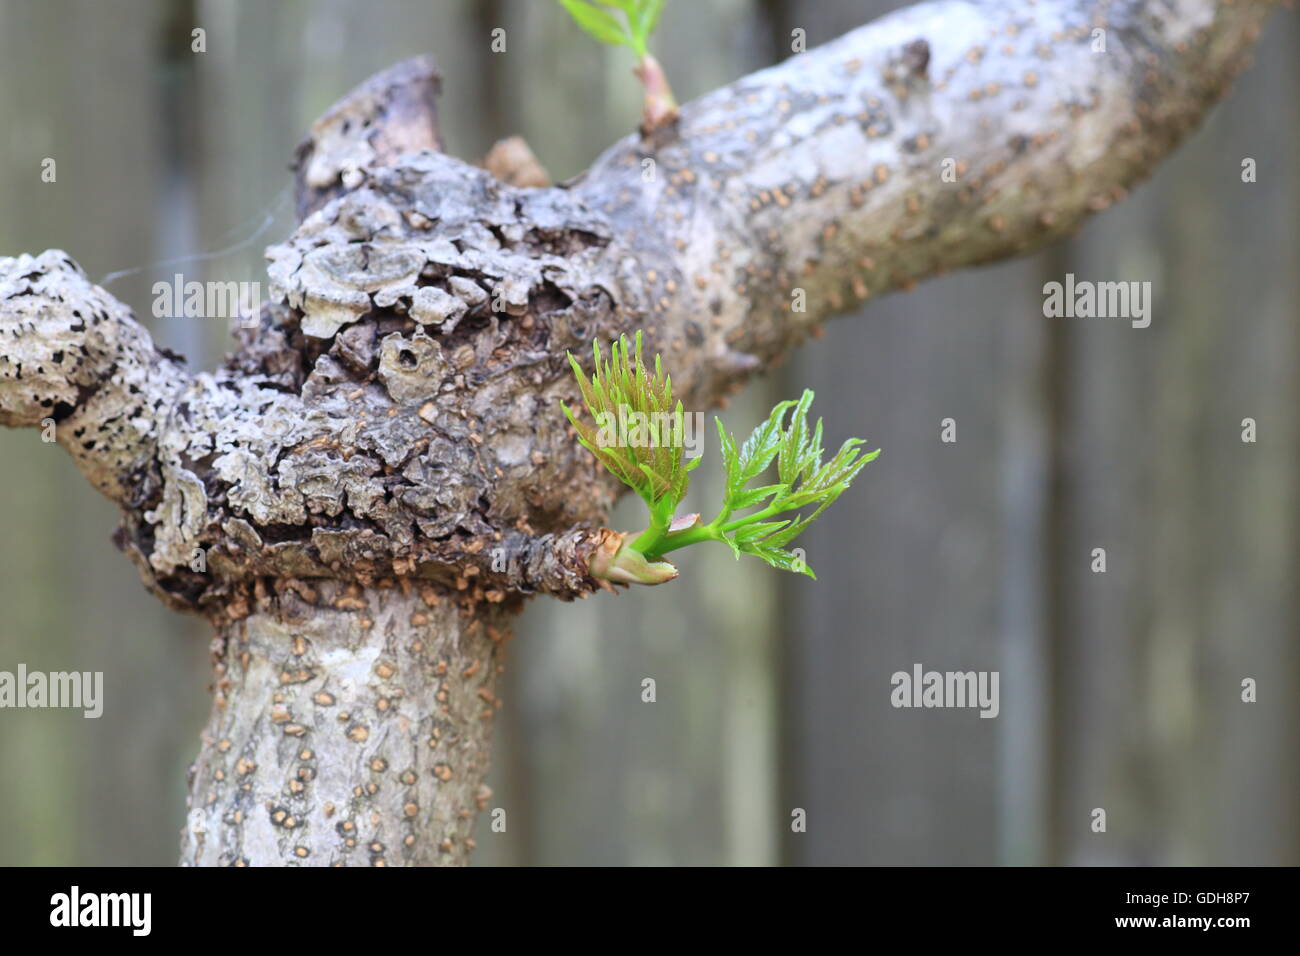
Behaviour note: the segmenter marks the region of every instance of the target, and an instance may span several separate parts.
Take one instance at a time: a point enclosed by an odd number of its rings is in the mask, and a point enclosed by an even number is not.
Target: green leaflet
[[[610,357],[605,359],[598,343],[593,343],[594,371],[589,380],[572,354],[568,358],[592,423],[581,420],[562,402],[562,408],[582,443],[604,466],[642,498],[653,513],[663,511],[670,520],[674,508],[685,496],[689,483],[689,472],[699,465],[700,458],[685,460],[682,448],[658,441],[659,432],[655,429],[655,441],[646,446],[620,430],[626,421],[660,423],[666,415],[670,421],[682,422],[684,413],[681,403],[673,400],[671,378],[664,373],[660,356],[655,357],[653,376],[649,373],[642,358],[642,333],[638,331],[630,348],[626,336],[611,344]]]
[[[599,42],[630,48],[640,56],[646,56],[649,38],[657,24],[666,0],[558,0],[578,26]]]
[[[799,400],[779,403],[765,422],[758,426],[739,449],[720,421],[716,420],[727,476],[725,501],[720,517],[720,530],[736,553],[757,556],[775,567],[816,576],[801,558],[785,548],[838,498],[865,464],[879,456],[879,450],[863,455],[860,449],[864,442],[849,438],[829,462],[822,463],[823,422],[819,419],[811,430],[806,419],[815,393],[806,389]],[[778,482],[750,489],[745,486],[770,468],[775,460]],[[762,509],[740,518],[727,520],[733,514],[759,505],[768,500]],[[791,517],[777,521],[767,520],[783,513]]]
[[[798,400],[780,402],[740,445],[715,417],[726,478],[722,507],[711,523],[681,522],[675,531],[672,518],[688,490],[689,474],[702,459],[684,460],[683,448],[670,446],[643,447],[634,442],[610,441],[617,435],[604,425],[627,420],[620,415],[638,413],[655,422],[663,414],[682,416],[682,404],[673,400],[671,378],[664,373],[660,356],[655,357],[653,375],[642,360],[642,335],[637,331],[631,348],[624,336],[611,345],[609,360],[593,342],[594,370],[590,380],[572,355],[568,357],[593,426],[564,405],[564,412],[582,443],[603,465],[647,502],[650,524],[634,541],[624,543],[613,559],[602,557],[601,574],[615,580],[645,580],[636,569],[684,546],[708,540],[726,543],[737,557],[748,553],[778,568],[816,577],[799,554],[786,547],[840,496],[863,467],[879,455],[879,450],[864,454],[860,439],[847,439],[829,461],[824,461],[822,420],[809,427],[808,414],[815,394],[806,389]],[[775,483],[754,484],[775,467]]]

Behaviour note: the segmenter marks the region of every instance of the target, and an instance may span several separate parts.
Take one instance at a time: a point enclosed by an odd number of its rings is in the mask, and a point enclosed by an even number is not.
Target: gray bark
[[[300,228],[268,252],[272,299],[221,370],[191,377],[61,251],[0,261],[0,425],[37,426],[49,419],[84,474],[124,510],[117,539],[151,590],[171,606],[209,615],[217,630],[217,698],[194,774],[184,856],[189,863],[464,862],[474,801],[487,763],[488,727],[473,702],[491,703],[497,634],[529,594],[580,597],[598,588],[586,567],[617,489],[567,430],[558,403],[576,398],[564,354],[641,327],[664,357],[687,408],[703,409],[779,358],[829,316],[943,270],[1020,254],[1055,239],[1119,199],[1191,130],[1245,62],[1268,5],[1187,0],[1142,4],[1047,1],[1025,6],[940,2],[902,11],[684,106],[676,129],[618,142],[575,181],[552,188],[518,188],[439,152],[430,66],[415,60],[368,82],[322,117],[298,155]]]
[[[436,587],[389,580],[371,589],[326,579],[309,585],[299,582],[259,593],[254,607],[235,609],[245,615],[222,626],[214,643],[216,681],[213,707],[190,778],[190,808],[182,848],[184,865],[434,865],[465,862],[472,847],[473,820],[491,794],[482,784],[489,765],[491,718],[499,703],[493,691],[507,632],[503,613],[466,614]]]

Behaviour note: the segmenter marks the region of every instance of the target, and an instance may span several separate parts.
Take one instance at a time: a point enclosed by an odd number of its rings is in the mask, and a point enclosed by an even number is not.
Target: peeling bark
[[[393,164],[400,156],[424,150],[442,151],[436,104],[442,80],[431,57],[417,57],[399,64],[367,80],[327,110],[313,125],[307,138],[299,145],[294,163],[297,217],[299,221],[360,182],[365,168]]]
[[[617,143],[575,181],[546,189],[511,184],[439,152],[432,63],[412,60],[365,83],[322,117],[297,155],[299,229],[268,252],[272,300],[220,370],[190,377],[62,252],[0,260],[0,424],[33,427],[49,417],[86,476],[124,509],[117,540],[153,592],[174,607],[209,614],[218,629],[218,697],[195,772],[185,861],[196,863],[385,862],[461,862],[488,739],[470,698],[490,688],[497,652],[489,637],[530,593],[583,597],[599,585],[586,571],[617,487],[571,436],[558,402],[576,398],[564,351],[586,356],[592,340],[644,328],[649,352],[662,351],[687,408],[707,408],[810,334],[823,319],[927,276],[1036,249],[1118,200],[1191,130],[1245,62],[1267,3],[1042,1],[1028,4],[934,3],[907,9],[684,106],[674,127]],[[298,656],[310,678],[281,685]],[[346,820],[357,826],[355,847],[334,827]],[[440,594],[438,606],[420,611],[416,594]],[[435,724],[447,739],[428,748]],[[399,676],[378,675],[381,657]]]

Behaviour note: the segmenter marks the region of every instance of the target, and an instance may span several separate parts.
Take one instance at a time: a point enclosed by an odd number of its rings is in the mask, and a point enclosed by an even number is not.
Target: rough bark
[[[551,188],[517,187],[442,154],[431,99],[437,76],[426,60],[405,64],[366,83],[321,119],[298,154],[300,228],[268,253],[272,300],[221,370],[189,377],[62,252],[0,260],[0,424],[33,426],[48,418],[91,481],[124,509],[118,540],[152,591],[174,607],[208,613],[218,628],[218,698],[195,774],[187,862],[370,862],[328,824],[350,820],[389,863],[463,859],[468,807],[486,763],[486,728],[462,708],[496,664],[486,636],[531,593],[578,597],[597,588],[586,567],[617,489],[568,433],[558,402],[576,397],[563,353],[639,328],[665,357],[687,408],[706,408],[815,330],[821,319],[937,272],[1034,250],[1118,199],[1190,131],[1244,63],[1266,3],[1044,1],[1024,4],[933,3],[903,11],[684,106],[673,129],[618,142],[576,181]],[[446,720],[444,749],[422,752],[433,718]],[[277,686],[297,655],[310,679]],[[437,609],[417,610],[421,588],[441,596]],[[442,691],[457,702],[441,719],[432,703]],[[372,671],[389,654],[398,678]],[[346,736],[354,724],[373,731],[361,742]],[[438,778],[439,761],[453,768],[455,784]],[[339,608],[349,594],[371,610]],[[370,770],[380,756],[396,770]]]
[[[399,64],[367,80],[335,104],[314,123],[306,139],[299,146],[294,163],[296,210],[299,222],[326,204],[329,200],[355,187],[364,177],[363,169],[393,164],[400,156],[424,150],[439,151],[443,148],[435,104],[442,80],[431,57],[417,57]]]

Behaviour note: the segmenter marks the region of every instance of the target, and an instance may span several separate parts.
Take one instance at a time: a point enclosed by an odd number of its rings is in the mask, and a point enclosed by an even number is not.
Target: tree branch
[[[53,425],[57,439],[96,488],[125,508],[138,507],[157,493],[161,485],[154,459],[157,439],[188,377],[174,356],[156,350],[147,331],[136,322],[129,309],[89,281],[80,267],[61,251],[51,250],[36,257],[0,258],[0,425],[13,427]]]
[[[1078,228],[1086,217],[1117,202],[1196,126],[1244,66],[1269,5],[1265,2],[1200,0],[1100,3],[1077,0],[1042,0],[1024,3],[937,2],[910,7],[723,88],[681,109],[679,138],[650,153],[631,135],[607,151],[574,186],[575,194],[608,216],[617,234],[638,251],[661,340],[675,352],[669,366],[698,406],[708,405],[744,372],[765,367],[826,317],[859,307],[859,302],[945,271],[1030,252]],[[807,311],[791,309],[801,290]]]

